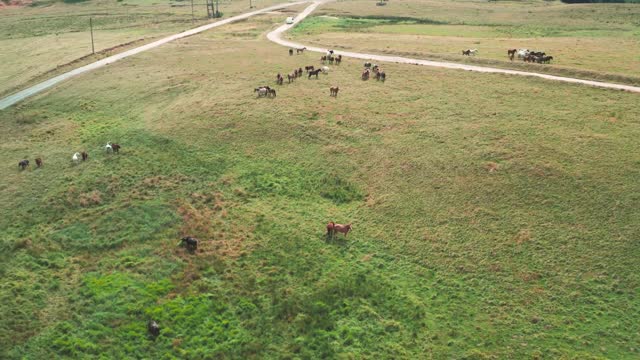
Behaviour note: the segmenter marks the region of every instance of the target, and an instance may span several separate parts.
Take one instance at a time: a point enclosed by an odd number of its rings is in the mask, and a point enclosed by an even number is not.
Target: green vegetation
[[[317,63],[317,53],[289,56],[285,49],[264,41],[263,33],[283,21],[282,15],[267,15],[175,42],[81,76],[0,113],[1,161],[7,167],[0,181],[0,303],[0,358],[210,358],[503,359],[507,358],[628,359],[638,358],[640,325],[638,249],[640,173],[638,94],[531,79],[384,63],[388,82],[360,81],[361,61],[347,59],[317,80],[302,79],[279,87],[277,99],[256,98],[252,88],[274,82],[275,74]],[[324,232],[328,220],[355,224],[349,236],[327,241]],[[195,256],[176,245],[184,233],[202,240]],[[18,171],[17,161],[42,156],[44,168]],[[156,319],[163,330],[155,341],[147,335],[147,320]],[[120,155],[106,155],[101,149],[108,140],[123,145]],[[71,154],[85,149],[91,155],[87,162],[71,165]],[[329,86],[340,85],[339,98],[329,98]]]

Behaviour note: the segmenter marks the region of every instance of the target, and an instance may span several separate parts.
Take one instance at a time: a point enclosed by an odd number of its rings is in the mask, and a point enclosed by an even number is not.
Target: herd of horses
[[[548,56],[545,52],[539,51],[534,51],[527,49],[509,49],[507,52],[508,57],[512,62],[516,56],[521,59],[525,62],[544,64],[549,64],[553,60],[553,56]]]
[[[369,80],[371,73],[373,73],[376,80],[384,82],[385,80],[386,82],[386,74],[377,64],[373,64],[370,62],[365,62],[364,65],[364,69],[361,75],[361,79],[364,81]]]
[[[535,51],[527,49],[508,49],[507,52],[508,57],[512,62],[517,55],[517,58],[529,63],[550,64],[553,59],[553,56],[548,56],[545,52],[539,51]],[[467,49],[462,51],[462,56],[474,56],[478,54],[478,49]]]
[[[72,164],[78,164],[79,162],[88,160],[89,154],[85,151],[80,152],[75,152],[72,156]],[[121,148],[119,144],[108,142],[104,148],[105,152],[110,153],[118,153]],[[20,170],[24,170],[31,165],[28,159],[24,159],[18,162],[18,166]],[[41,157],[35,158],[36,168],[42,168],[44,163]]]

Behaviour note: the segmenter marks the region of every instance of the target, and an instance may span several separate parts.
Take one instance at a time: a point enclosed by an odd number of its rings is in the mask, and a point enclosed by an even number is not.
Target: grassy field
[[[640,111],[637,95],[539,80],[388,64],[386,83],[359,81],[360,61],[346,61],[318,80],[301,79],[278,88],[276,99],[256,99],[253,87],[272,83],[276,73],[316,63],[316,54],[292,56],[260,35],[282,21],[282,16],[263,16],[169,44],[76,78],[0,114],[0,161],[5,167],[0,183],[0,275],[0,358],[228,358],[479,359],[504,358],[637,359],[640,347],[638,216]],[[325,240],[324,227],[328,220],[355,224],[347,239]],[[176,242],[187,233],[202,240],[198,254],[189,255]],[[18,160],[43,156],[45,168],[17,171]],[[146,321],[157,319],[163,330],[155,342],[147,336]],[[105,155],[100,148],[109,140],[122,145],[121,155]],[[72,153],[87,149],[89,161],[72,166]],[[329,86],[340,85],[339,98],[329,98]]]
[[[599,4],[569,5],[556,2],[501,2],[413,0],[389,1],[388,6],[378,7],[372,2],[355,1],[330,3],[319,9],[316,17],[309,18],[299,25],[291,35],[294,39],[308,43],[358,51],[393,53],[422,58],[431,58],[534,71],[636,84],[640,83],[640,4]],[[554,56],[553,66],[530,65],[519,61],[513,63],[508,60],[506,50],[512,48],[540,49]],[[477,48],[481,51],[477,58],[469,59],[461,55],[461,49]]]
[[[0,95],[7,95],[35,82],[42,81],[56,74],[134,46],[201,25],[208,22],[204,0],[194,0],[194,19],[191,13],[191,3],[186,1],[116,0],[90,0],[78,2],[48,1],[36,1],[31,6],[0,9],[0,31],[3,35],[0,40]],[[248,1],[220,1],[220,11],[226,17],[248,11]],[[93,18],[95,51],[99,53],[91,57],[91,42],[89,23],[89,18]],[[257,9],[281,2],[276,0],[257,0],[252,3]]]

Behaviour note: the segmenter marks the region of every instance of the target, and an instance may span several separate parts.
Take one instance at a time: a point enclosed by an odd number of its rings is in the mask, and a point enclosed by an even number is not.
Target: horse
[[[119,153],[119,151],[121,147],[119,144],[112,144],[112,148],[114,153]]]
[[[523,59],[528,55],[530,51],[527,49],[518,49],[516,52],[516,54],[519,59]]]
[[[303,71],[301,67],[299,69],[298,67],[297,73],[298,71],[298,76],[301,77],[303,73]]]
[[[337,232],[343,233],[345,238],[346,238],[347,234],[352,230],[352,224],[346,224],[346,225],[334,223],[332,221],[328,223],[327,228],[327,236],[331,238],[333,238]]]
[[[313,77],[315,74],[316,78],[317,79],[318,79],[318,75],[321,71],[322,73],[322,69],[316,69],[314,70],[309,72],[308,77],[308,79],[310,79],[312,75]]]
[[[80,160],[80,153],[76,152],[72,157],[72,161],[77,164]]]
[[[258,93],[258,97],[260,97],[267,96],[268,92],[268,89],[265,87],[258,87],[260,88],[255,88],[253,91]]]
[[[370,75],[370,71],[369,69],[365,69],[362,74],[361,76],[362,80],[368,80]]]
[[[289,49],[289,55],[292,56],[293,54],[293,49]]]
[[[335,60],[335,64],[338,65],[340,64],[342,59],[342,55],[338,55]]]
[[[302,47],[304,48],[297,48],[296,50],[296,54],[303,53],[304,51],[305,49],[306,51],[306,47]]]
[[[104,149],[105,147],[105,152],[112,152],[113,150],[111,143],[112,142],[109,142],[105,145]]]
[[[328,73],[330,69],[329,67],[325,66],[324,65],[321,69],[323,74],[328,74]]]
[[[365,62],[364,65],[365,68],[371,68],[372,65],[371,62]]]
[[[462,51],[462,55],[471,56],[475,56],[478,52],[478,50],[476,49],[467,49]]]
[[[330,96],[337,97],[339,91],[339,87],[337,86],[335,87],[331,87],[330,90]]]
[[[269,88],[271,89],[268,89],[267,97],[268,96],[276,97],[276,91],[277,90]]]
[[[385,82],[384,81],[386,80],[386,75],[384,71],[380,71],[376,73],[376,80]]]
[[[25,168],[29,166],[29,160],[24,159],[24,160],[19,161],[18,166],[22,169],[20,170],[25,170]]]
[[[509,59],[512,61],[514,60],[514,57],[517,51],[517,49],[510,49],[507,51]]]
[[[324,63],[327,61],[328,57],[326,56],[321,56],[320,60],[323,64]]]
[[[541,62],[544,63],[548,64],[553,60],[553,56],[542,56],[541,58]]]
[[[331,57],[328,58],[329,64],[333,64],[335,59],[332,55]]]
[[[89,156],[87,152],[85,151],[84,151],[81,153],[82,161],[86,161],[87,160]]]
[[[316,68],[312,65],[308,66],[305,66],[305,71],[308,72],[313,70]]]
[[[180,246],[186,246],[187,250],[191,252],[193,252],[197,250],[198,244],[198,240],[192,237],[188,236],[181,238]]]
[[[156,321],[150,320],[147,327],[148,328],[148,332],[155,338],[155,337],[159,336],[160,332],[160,327],[158,323]]]
[[[36,158],[35,160],[37,168],[39,168],[43,166],[43,160],[40,158]]]
[[[288,83],[289,83],[293,82],[296,76],[294,75],[296,74],[287,74]]]
[[[281,85],[283,85],[283,78],[281,74],[279,73],[278,72],[276,79],[276,84]]]

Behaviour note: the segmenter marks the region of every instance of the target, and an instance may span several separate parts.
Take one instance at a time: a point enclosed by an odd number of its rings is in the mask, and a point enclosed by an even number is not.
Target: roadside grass
[[[276,99],[255,98],[254,87],[274,83],[275,74],[318,63],[316,54],[287,56],[287,50],[265,41],[263,33],[282,21],[281,16],[263,16],[172,43],[78,77],[0,113],[0,130],[5,136],[0,151],[6,174],[0,180],[0,272],[5,280],[0,286],[0,358],[148,357],[153,358],[585,358],[632,358],[638,355],[638,237],[638,119],[637,94],[538,80],[385,63],[387,83],[359,80],[361,62],[348,59],[317,80],[300,79],[280,87]],[[324,227],[329,220],[355,225],[348,237],[327,240]],[[201,239],[198,254],[191,255],[176,245],[184,233]],[[45,168],[17,171],[17,161],[39,155],[45,159]],[[147,336],[146,321],[156,318],[163,330],[155,342]],[[109,140],[123,145],[121,155],[105,155],[100,148]],[[86,148],[90,161],[72,166],[70,155]],[[341,86],[338,98],[329,97],[329,86]]]
[[[97,0],[89,0],[77,3],[68,3],[60,1],[43,2],[38,0],[31,6],[1,10],[2,21],[0,23],[0,50],[0,96],[15,92],[27,86],[101,58],[131,48],[126,44],[134,42],[138,46],[165,36],[205,24],[210,21],[206,16],[206,8],[203,2],[195,6],[192,20],[190,3],[182,1],[165,1],[160,3],[146,0],[107,1]],[[249,10],[247,2],[234,0],[220,3],[220,10],[226,18]],[[94,38],[96,55],[91,55],[91,38],[89,24],[89,18],[93,19]],[[280,2],[275,0],[260,0],[253,3],[256,8],[266,7]]]

